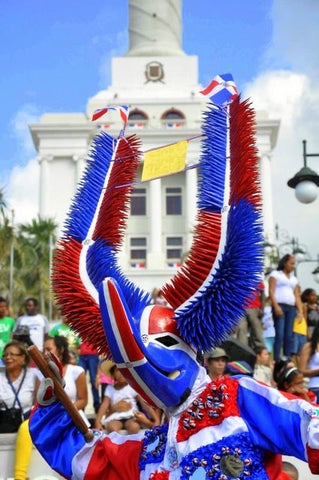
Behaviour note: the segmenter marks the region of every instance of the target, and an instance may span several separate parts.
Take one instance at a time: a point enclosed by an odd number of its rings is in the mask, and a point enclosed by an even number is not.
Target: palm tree
[[[3,220],[5,219],[6,215],[7,204],[4,197],[4,191],[3,187],[1,188],[0,189],[0,214]]]
[[[20,258],[21,270],[21,275],[27,288],[29,289],[27,295],[36,296],[39,300],[41,312],[46,314],[50,296],[50,251],[51,245],[55,243],[57,225],[52,218],[43,219],[39,216],[37,219],[33,219],[30,224],[21,224],[18,228],[18,238],[21,245],[21,250],[24,258]]]
[[[9,293],[9,283],[10,253],[10,249],[12,242],[12,235],[13,237],[12,227],[10,224],[9,219],[4,216],[0,224],[0,291],[2,296],[8,297]]]

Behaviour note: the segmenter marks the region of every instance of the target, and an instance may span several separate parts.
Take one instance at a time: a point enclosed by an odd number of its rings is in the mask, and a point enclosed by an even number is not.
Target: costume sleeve
[[[296,457],[309,463],[310,470],[314,473],[319,473],[319,406],[314,405],[288,394],[284,393],[260,383],[249,377],[243,377],[239,378],[238,401],[238,406],[242,417],[246,423],[254,443],[267,450],[285,455]]]
[[[133,435],[126,436],[115,433],[108,435],[94,430],[94,440],[86,444],[83,436],[75,426],[72,420],[59,401],[49,406],[35,408],[30,416],[29,428],[33,443],[50,466],[62,476],[68,479],[76,479],[95,480],[99,478],[117,480],[139,480],[138,462],[142,446],[143,432]]]

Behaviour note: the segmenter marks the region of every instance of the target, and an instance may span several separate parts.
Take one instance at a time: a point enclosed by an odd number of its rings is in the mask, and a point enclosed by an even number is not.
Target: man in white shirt
[[[15,334],[21,326],[27,326],[29,330],[30,338],[33,344],[37,346],[40,351],[43,351],[44,341],[48,336],[49,329],[49,325],[48,320],[43,314],[38,313],[38,303],[37,299],[31,297],[26,299],[25,306],[26,314],[19,317],[18,318],[12,334]]]

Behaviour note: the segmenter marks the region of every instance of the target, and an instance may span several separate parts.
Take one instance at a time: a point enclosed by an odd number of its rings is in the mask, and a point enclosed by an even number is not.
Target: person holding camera
[[[49,329],[49,325],[47,317],[42,314],[38,312],[38,301],[35,297],[30,297],[26,299],[24,306],[25,308],[25,314],[18,317],[13,332],[13,337],[16,338],[23,336],[30,337],[30,341],[28,342],[28,339],[22,340],[27,343],[35,344],[40,351],[43,351],[44,346],[44,342],[48,337]]]
[[[15,480],[23,480],[27,478],[26,475],[30,459],[32,448],[32,444],[28,429],[28,418],[35,400],[38,384],[36,369],[28,367],[29,361],[29,357],[24,344],[12,339],[5,347],[3,351],[2,357],[5,367],[4,371],[0,372],[0,433],[12,433],[17,432],[16,447],[16,454],[14,472],[14,476]]]

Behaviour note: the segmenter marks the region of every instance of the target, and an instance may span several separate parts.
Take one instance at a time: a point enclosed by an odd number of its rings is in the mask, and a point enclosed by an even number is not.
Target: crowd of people
[[[151,407],[129,386],[119,370],[113,362],[99,355],[96,349],[81,340],[63,320],[51,329],[47,318],[38,311],[38,301],[34,298],[28,298],[24,305],[24,312],[15,321],[5,298],[0,297],[0,346],[1,360],[0,383],[0,433],[17,432],[14,476],[16,480],[26,480],[32,448],[28,427],[28,418],[35,402],[42,375],[31,361],[27,352],[27,346],[33,344],[46,354],[54,354],[61,363],[65,389],[75,406],[84,416],[88,401],[88,383],[90,385],[95,416],[90,422],[96,429],[110,432],[123,430],[131,434],[164,422],[166,418],[160,409]],[[255,353],[255,364],[231,358],[224,348],[219,347],[204,356],[204,363],[212,380],[224,375],[249,375],[271,387],[299,397],[311,403],[319,403],[319,308],[316,292],[308,288],[301,295],[297,280],[294,274],[294,258],[287,254],[279,263],[277,270],[269,275],[269,298],[264,299],[264,285],[260,283],[260,289],[247,307],[247,311],[234,335],[239,339],[242,345],[250,345]],[[153,290],[153,303],[162,305],[166,302],[157,288]],[[298,478],[293,476],[281,478]]]
[[[291,359],[296,367],[301,371],[309,385],[310,390],[314,392],[319,403],[319,305],[316,292],[311,288],[306,288],[301,294],[301,289],[295,274],[295,259],[293,255],[287,254],[281,258],[276,269],[269,274],[269,297],[264,296],[264,283],[260,283],[260,288],[247,306],[245,315],[239,323],[234,335],[242,344],[250,346],[257,355],[257,362],[260,355],[260,349],[263,348],[268,351],[274,362],[278,362],[283,357]],[[263,378],[265,383],[270,383]]]
[[[64,319],[50,329],[48,319],[38,311],[38,301],[34,298],[27,298],[24,304],[24,312],[15,321],[5,298],[0,298],[0,433],[16,433],[16,442],[14,468],[14,480],[26,480],[32,452],[32,443],[28,426],[28,418],[36,400],[39,387],[44,377],[30,358],[27,347],[33,344],[46,355],[52,354],[60,361],[65,391],[86,421],[98,429],[104,429],[108,432],[124,430],[129,433],[135,433],[142,428],[149,428],[156,424],[162,423],[163,417],[161,411],[146,404],[127,383],[115,364],[99,355],[96,349],[81,340],[77,334],[67,325]],[[85,410],[88,405],[88,382],[90,384],[95,417],[88,419],[85,414]]]

